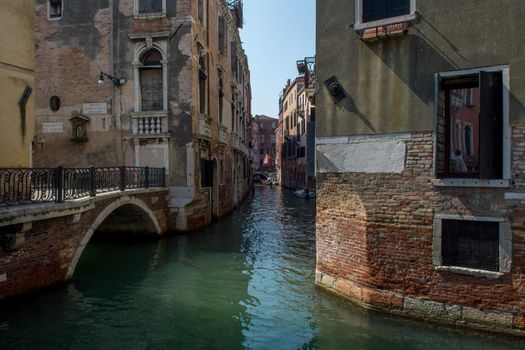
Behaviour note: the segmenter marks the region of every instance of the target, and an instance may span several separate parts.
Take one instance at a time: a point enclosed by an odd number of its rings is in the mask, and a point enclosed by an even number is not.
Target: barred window
[[[442,220],[442,263],[446,266],[453,266],[492,271],[499,271],[499,222],[476,221],[456,220]]]

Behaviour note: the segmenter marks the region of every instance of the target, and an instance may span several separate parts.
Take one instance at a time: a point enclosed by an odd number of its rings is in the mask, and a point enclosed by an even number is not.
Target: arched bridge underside
[[[167,190],[158,188],[109,193],[91,198],[58,204],[15,207],[0,211],[0,299],[24,293],[34,289],[64,282],[72,277],[79,259],[95,232],[102,234],[113,234],[118,233],[163,235],[167,230]]]

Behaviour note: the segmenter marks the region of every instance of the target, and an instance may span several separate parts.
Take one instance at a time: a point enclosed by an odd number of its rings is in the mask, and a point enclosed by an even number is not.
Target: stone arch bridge
[[[36,289],[64,282],[72,278],[77,263],[90,239],[96,231],[111,234],[119,232],[163,235],[168,230],[167,211],[167,199],[168,191],[165,185],[164,169],[132,168],[117,167],[119,168],[87,168],[80,172],[57,168],[53,174],[46,173],[44,182],[37,170],[0,169],[0,300]],[[70,175],[76,172],[76,176]]]

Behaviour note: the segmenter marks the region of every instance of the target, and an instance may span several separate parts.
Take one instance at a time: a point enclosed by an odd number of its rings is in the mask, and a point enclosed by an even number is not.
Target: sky
[[[241,39],[248,58],[251,74],[252,100],[252,115],[264,114],[273,117],[278,117],[278,100],[280,92],[285,86],[287,79],[293,79],[297,76],[296,61],[311,56],[315,56],[315,0],[244,0],[244,27],[241,31]]]

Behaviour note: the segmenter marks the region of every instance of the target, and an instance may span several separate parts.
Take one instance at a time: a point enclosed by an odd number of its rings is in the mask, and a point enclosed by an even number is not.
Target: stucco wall
[[[31,163],[31,142],[33,137],[34,123],[34,91],[27,102],[24,116],[19,107],[18,102],[27,84],[34,90],[34,0],[7,0],[2,2],[2,8],[0,15],[0,84],[2,91],[0,98],[0,118],[2,126],[0,130],[0,167],[29,167]]]
[[[524,12],[523,2],[516,0],[489,1],[416,0],[417,20],[404,36],[367,43],[363,42],[353,28],[355,21],[354,1],[342,0],[325,0],[317,2],[317,79],[321,86],[316,107],[318,116],[316,127],[318,136],[334,136],[434,130],[434,73],[467,68],[506,64],[510,65],[510,120],[512,124],[525,122],[525,67],[520,61],[525,48],[525,43],[521,36]],[[335,104],[322,82],[333,75],[338,78],[347,94],[345,99]]]

